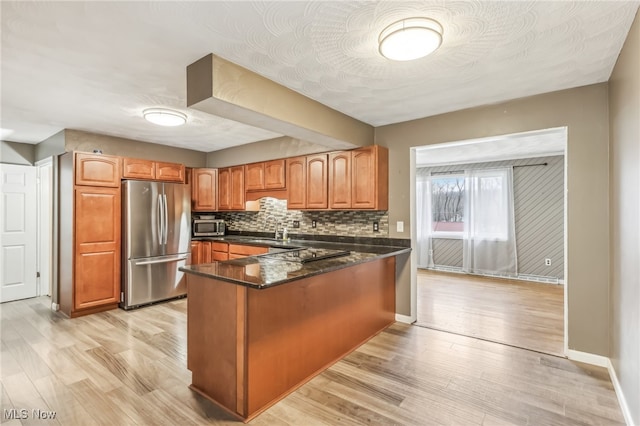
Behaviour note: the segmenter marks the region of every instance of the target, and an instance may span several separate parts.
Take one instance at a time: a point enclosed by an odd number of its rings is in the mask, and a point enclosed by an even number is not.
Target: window
[[[467,182],[469,186],[467,194],[470,209],[468,215],[468,233],[470,238],[486,240],[504,240],[508,238],[510,221],[509,208],[510,193],[506,180],[506,171],[498,170],[480,170],[474,172]]]
[[[431,194],[431,233],[433,237],[440,238],[462,238],[464,230],[465,192],[465,178],[461,175],[447,175],[443,176],[431,176],[430,180]]]

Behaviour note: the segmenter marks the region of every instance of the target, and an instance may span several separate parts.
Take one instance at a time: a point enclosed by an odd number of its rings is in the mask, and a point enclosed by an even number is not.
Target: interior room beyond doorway
[[[432,328],[561,356],[566,354],[566,285],[565,279],[566,227],[566,204],[565,193],[566,171],[566,127],[529,132],[427,146],[415,149],[415,197],[414,246],[417,260],[416,299],[416,324]]]

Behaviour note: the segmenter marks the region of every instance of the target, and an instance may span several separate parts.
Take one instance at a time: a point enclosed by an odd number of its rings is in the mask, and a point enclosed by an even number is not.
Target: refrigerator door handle
[[[157,212],[157,223],[158,241],[160,245],[163,245],[163,229],[164,219],[162,199],[160,194],[158,195]]]
[[[166,263],[182,261],[187,259],[187,256],[175,256],[177,257],[158,259],[141,261],[137,262],[135,262],[135,266],[138,266],[154,264]]]
[[[168,244],[167,243],[168,237],[168,225],[169,227],[168,220],[168,216],[167,199],[166,194],[163,193],[163,199],[164,219],[164,245]]]

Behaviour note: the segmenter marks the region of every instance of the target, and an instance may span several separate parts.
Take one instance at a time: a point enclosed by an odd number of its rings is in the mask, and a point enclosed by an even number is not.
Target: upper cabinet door
[[[352,205],[352,184],[351,155],[351,151],[343,151],[329,154],[329,208],[334,209],[350,209]]]
[[[286,186],[285,160],[283,159],[278,160],[268,161],[264,163],[264,189],[284,189]]]
[[[328,206],[328,157],[325,153],[320,155],[312,155],[306,157],[306,209],[326,209]]]
[[[155,173],[154,162],[150,160],[146,160],[130,158],[125,157],[123,160],[123,168],[122,172],[125,179],[144,179],[151,180],[155,179]]]
[[[154,168],[155,179],[161,181],[167,181],[184,183],[185,179],[185,168],[183,164],[176,163],[156,162],[155,161]]]
[[[107,155],[77,152],[75,155],[75,184],[89,186],[116,187],[120,187],[121,173],[121,161],[119,157]]]
[[[231,178],[231,203],[230,210],[245,210],[245,186],[244,179],[245,173],[244,166],[236,166],[230,168]]]
[[[262,190],[265,189],[265,163],[258,163],[248,164],[244,166],[245,171],[246,187],[246,191]]]
[[[211,169],[204,168],[200,169],[192,169],[192,211],[205,211],[209,212],[217,210],[217,198],[216,194],[217,182],[217,169]]]
[[[218,210],[245,210],[245,187],[244,178],[245,170],[244,166],[236,166],[232,167],[218,169]]]
[[[222,168],[218,170],[218,189],[217,193],[218,203],[218,210],[231,210],[231,172],[230,168]]]
[[[285,189],[285,160],[283,159],[270,161],[248,164],[244,166],[245,179],[246,191],[256,191],[276,189]]]
[[[388,210],[388,149],[376,145],[351,151],[352,159],[352,200],[351,207],[354,209],[363,209]]]
[[[306,209],[306,157],[302,156],[302,157],[289,158],[286,160],[287,176],[287,209]]]

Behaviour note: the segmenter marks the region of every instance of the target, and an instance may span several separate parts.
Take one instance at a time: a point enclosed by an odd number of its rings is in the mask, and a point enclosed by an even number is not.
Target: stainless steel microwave
[[[198,237],[221,236],[225,234],[225,221],[221,219],[217,219],[213,216],[207,215],[194,215],[192,223],[192,237]]]

